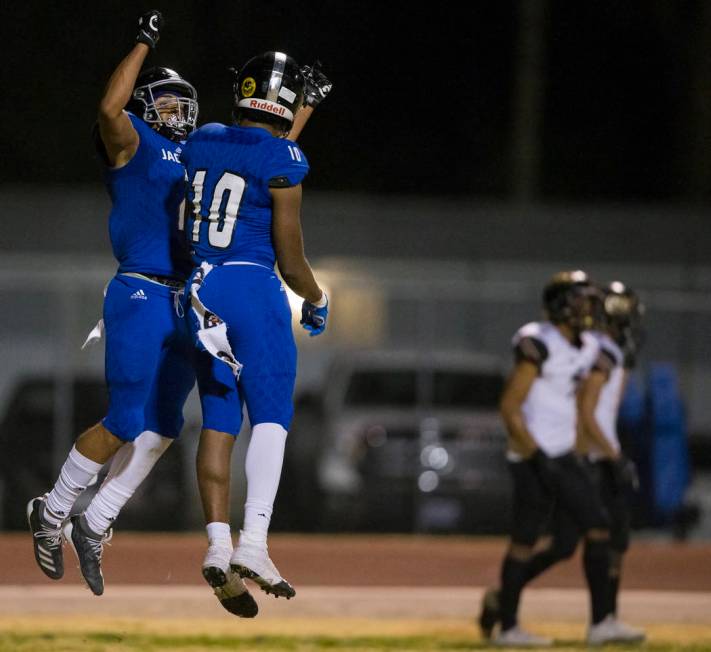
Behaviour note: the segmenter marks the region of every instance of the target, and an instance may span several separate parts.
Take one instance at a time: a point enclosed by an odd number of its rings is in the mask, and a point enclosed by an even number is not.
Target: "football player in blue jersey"
[[[180,206],[184,196],[184,169],[180,161],[181,146],[194,127],[199,113],[195,88],[173,70],[160,67],[140,72],[146,56],[158,41],[163,20],[159,11],[151,11],[140,18],[137,43],[112,74],[100,102],[96,132],[98,149],[105,164],[105,180],[112,202],[108,228],[114,254],[120,266],[107,287],[103,315],[106,337],[105,372],[109,393],[109,409],[104,419],[78,437],[51,492],[28,503],[28,520],[33,534],[35,558],[42,571],[53,580],[63,576],[62,536],[76,552],[84,578],[94,594],[101,595],[104,589],[101,562],[103,546],[118,513],[183,426],[182,408],[195,380],[192,358],[193,349],[181,302],[185,281],[193,266],[179,228]],[[237,574],[215,592],[225,608],[247,618],[256,615],[258,606]],[[77,498],[112,455],[110,472],[85,513],[67,518]]]
[[[268,555],[267,534],[281,473],[286,439],[293,411],[292,398],[296,372],[296,349],[291,326],[291,312],[282,282],[274,270],[275,262],[285,283],[303,300],[301,324],[315,336],[325,330],[329,304],[305,257],[300,219],[302,181],[309,169],[304,153],[288,136],[304,95],[304,71],[285,53],[270,51],[249,60],[236,75],[234,87],[234,125],[208,124],[191,134],[182,155],[189,183],[185,233],[197,268],[191,280],[192,321],[199,343],[197,374],[204,421],[197,458],[198,481],[206,520],[209,545],[202,571],[209,584],[220,584],[230,569],[256,582],[266,593],[291,598],[296,592],[277,570]],[[246,407],[252,430],[246,458],[247,495],[238,546],[233,550],[229,521],[230,458],[235,438],[241,428],[243,403]]]

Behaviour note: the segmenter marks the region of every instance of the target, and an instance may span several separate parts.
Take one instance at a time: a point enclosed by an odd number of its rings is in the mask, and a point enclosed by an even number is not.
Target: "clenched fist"
[[[148,45],[151,49],[155,48],[160,36],[160,30],[163,26],[164,20],[161,13],[157,10],[153,10],[146,13],[139,18],[139,31],[135,41]]]

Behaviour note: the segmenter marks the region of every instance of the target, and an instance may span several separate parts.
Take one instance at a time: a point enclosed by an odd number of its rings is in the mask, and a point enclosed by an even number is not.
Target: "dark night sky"
[[[154,6],[164,12],[166,24],[150,63],[172,66],[197,86],[201,101],[200,122],[228,120],[231,96],[227,69],[266,49],[283,49],[303,64],[320,57],[335,86],[332,95],[320,108],[300,141],[313,167],[307,183],[312,188],[376,193],[407,192],[507,198],[512,183],[510,158],[515,59],[520,0],[455,4],[431,3],[426,10],[410,3],[246,0],[235,2],[122,2],[71,3],[47,3],[38,0],[1,9],[5,59],[1,78],[6,100],[0,104],[3,155],[0,170],[4,182],[98,182],[100,173],[88,138],[101,90],[113,67],[132,46],[137,16]],[[690,138],[685,122],[700,2],[663,3],[657,1],[622,3],[612,0],[590,3],[550,0],[546,23],[542,193],[544,199],[673,201],[682,199],[682,154]]]

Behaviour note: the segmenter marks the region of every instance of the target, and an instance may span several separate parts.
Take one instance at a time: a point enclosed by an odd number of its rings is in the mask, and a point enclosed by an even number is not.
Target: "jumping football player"
[[[105,373],[110,396],[106,418],[79,436],[63,466],[57,482],[48,494],[29,501],[28,518],[33,535],[35,558],[42,571],[53,580],[63,576],[62,529],[76,499],[102,467],[113,456],[109,474],[84,514],[72,516],[63,533],[79,558],[81,573],[94,594],[101,595],[104,589],[101,561],[104,542],[110,537],[111,523],[183,426],[182,408],[195,380],[192,362],[192,344],[185,320],[182,299],[185,281],[192,266],[179,226],[179,208],[184,196],[184,169],[180,161],[181,146],[195,126],[198,113],[197,94],[192,85],[169,68],[152,68],[139,73],[146,57],[158,42],[163,20],[160,13],[152,10],[140,18],[136,44],[111,75],[100,103],[97,124],[97,147],[105,164],[106,183],[112,200],[109,229],[114,254],[120,266],[107,288],[103,316],[106,340]],[[256,616],[257,604],[237,575],[214,591],[225,608],[239,616]]]
[[[584,567],[592,604],[592,623],[597,624],[606,617],[607,578],[609,573],[609,533],[607,519],[590,480],[581,470],[581,460],[575,455],[577,420],[576,390],[598,355],[598,342],[587,330],[592,326],[599,295],[584,272],[578,270],[557,273],[544,288],[543,299],[546,320],[525,325],[514,335],[513,342],[516,363],[509,377],[500,403],[501,413],[509,434],[508,461],[514,484],[513,522],[509,547],[502,565],[500,590],[487,590],[479,620],[484,638],[491,638],[494,626],[500,621],[500,629],[493,640],[496,645],[515,647],[552,645],[552,641],[525,631],[518,625],[517,616],[520,597],[524,586],[552,563],[549,558],[534,553],[534,545],[549,524],[553,508],[555,522],[565,523],[560,527],[582,533],[586,540]]]
[[[634,367],[640,338],[640,320],[643,308],[634,292],[617,280],[604,289],[602,324],[600,330],[593,332],[600,344],[600,354],[590,373],[582,384],[579,394],[579,409],[581,424],[581,447],[592,467],[593,477],[610,521],[611,545],[611,558],[608,591],[608,614],[602,622],[590,627],[587,638],[589,644],[601,644],[609,642],[639,642],[645,639],[644,632],[620,622],[617,616],[617,602],[623,557],[629,546],[630,516],[630,497],[636,483],[636,472],[633,464],[622,452],[616,426],[619,409],[629,371]]]
[[[204,421],[197,457],[198,482],[207,526],[208,550],[203,563],[203,576],[212,585],[219,584],[231,568],[275,596],[293,597],[295,591],[274,566],[268,554],[267,535],[281,473],[286,439],[293,412],[292,397],[296,372],[296,352],[287,295],[274,269],[275,262],[285,283],[303,299],[302,324],[313,336],[322,333],[326,326],[328,300],[316,282],[304,254],[300,217],[302,181],[309,169],[304,153],[288,136],[304,95],[304,77],[295,61],[284,53],[271,51],[250,59],[236,75],[234,87],[234,125],[208,124],[193,132],[182,154],[189,182],[186,234],[197,268],[191,282],[193,325],[202,348],[197,357],[197,376]],[[247,495],[238,546],[233,549],[229,518],[230,456],[242,423],[242,405],[246,404],[252,431],[246,459]]]

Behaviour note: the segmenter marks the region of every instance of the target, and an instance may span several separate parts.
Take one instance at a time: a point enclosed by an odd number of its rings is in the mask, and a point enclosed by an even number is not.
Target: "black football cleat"
[[[46,507],[44,496],[31,499],[27,506],[27,515],[29,527],[32,533],[35,559],[40,569],[48,577],[54,580],[62,579],[64,573],[63,552],[63,541],[62,526],[52,526],[45,520],[44,515]]]
[[[92,592],[99,597],[104,591],[104,580],[101,567],[103,548],[104,544],[109,542],[112,536],[112,528],[104,534],[97,534],[90,529],[83,515],[78,514],[72,517],[65,526],[64,533],[66,539],[74,551],[79,561],[81,574]]]

